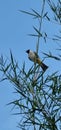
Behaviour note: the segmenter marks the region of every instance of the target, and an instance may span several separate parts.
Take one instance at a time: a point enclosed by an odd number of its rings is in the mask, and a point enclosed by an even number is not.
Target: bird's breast
[[[30,52],[28,56],[29,59],[34,62],[35,60],[35,54],[31,52]]]

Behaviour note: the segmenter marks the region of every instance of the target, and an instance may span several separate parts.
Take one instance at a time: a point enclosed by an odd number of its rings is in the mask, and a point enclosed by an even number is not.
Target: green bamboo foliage
[[[49,130],[53,129],[57,129],[57,123],[61,121],[61,115],[60,117],[61,107],[61,75],[57,75],[59,74],[57,72],[53,73],[52,74],[47,76],[48,77],[42,78],[44,77],[44,73],[41,71],[39,70],[38,72],[38,66],[36,66],[35,70],[35,74],[34,71],[34,66],[32,66],[27,72],[25,68],[25,63],[23,64],[23,68],[21,69],[19,69],[18,64],[14,59],[11,51],[10,54],[10,63],[4,62],[6,61],[2,60],[4,58],[2,57],[1,56],[0,63],[0,70],[2,71],[3,75],[2,81],[7,79],[10,82],[15,86],[15,92],[19,94],[19,99],[17,99],[8,104],[13,104],[16,109],[17,106],[18,110],[20,107],[20,109],[21,110],[14,114],[20,114],[21,116],[21,120],[19,124],[19,127],[22,129],[31,128],[33,125],[35,128],[36,129],[49,129]]]

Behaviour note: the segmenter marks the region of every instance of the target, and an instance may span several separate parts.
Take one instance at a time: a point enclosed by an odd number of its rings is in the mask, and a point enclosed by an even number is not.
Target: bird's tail
[[[43,70],[43,71],[47,71],[45,70],[48,69],[48,66],[43,63],[39,58],[37,61],[37,62],[41,67]]]
[[[44,72],[45,71],[46,71],[47,68],[48,70],[48,66],[46,65],[42,62],[41,61],[41,66]]]

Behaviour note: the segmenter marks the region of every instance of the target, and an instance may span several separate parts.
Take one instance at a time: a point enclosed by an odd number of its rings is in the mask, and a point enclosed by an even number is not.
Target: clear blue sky
[[[27,34],[35,32],[34,31],[32,27],[33,25],[37,25],[36,24],[35,20],[31,17],[27,15],[23,14],[18,11],[19,9],[21,10],[25,10],[29,11],[32,8],[38,10],[36,11],[40,11],[41,5],[40,0],[7,0],[0,0],[0,56],[2,53],[5,57],[9,57],[9,49],[11,49],[15,58],[19,63],[19,64],[21,67],[25,59],[26,64],[26,67],[30,65],[31,64],[32,66],[32,63],[28,61],[27,56],[25,52],[26,49],[30,48],[34,50],[35,50],[36,46],[36,38],[28,37]],[[12,107],[11,106],[7,106],[5,105],[16,98],[16,96],[12,93],[14,92],[14,88],[10,83],[6,82],[2,82],[1,84],[0,82],[0,129],[3,130],[18,130],[18,128],[16,126],[19,121],[20,117],[11,115],[13,112],[11,110]],[[41,43],[39,51],[39,53],[40,55],[42,51],[46,50],[47,53],[49,50],[53,50],[55,47],[55,43],[54,45],[51,39],[51,41],[46,41],[48,42],[46,46],[45,42],[44,45]],[[48,26],[47,22],[44,27],[47,33],[48,31],[50,35],[54,33],[53,32],[52,29],[56,29],[57,25],[55,25],[49,24]],[[47,60],[46,62],[52,70],[52,72],[54,68],[52,64]],[[48,45],[48,50],[47,48]],[[57,62],[56,63],[58,66]],[[53,45],[53,48],[52,46]]]

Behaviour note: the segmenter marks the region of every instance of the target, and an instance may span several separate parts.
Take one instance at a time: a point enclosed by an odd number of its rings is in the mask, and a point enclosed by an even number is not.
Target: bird
[[[27,50],[26,51],[27,55],[28,53],[28,58],[35,63],[37,63],[40,67],[41,65],[42,70],[45,72],[47,68],[48,70],[48,66],[42,62],[37,53],[29,49]]]

